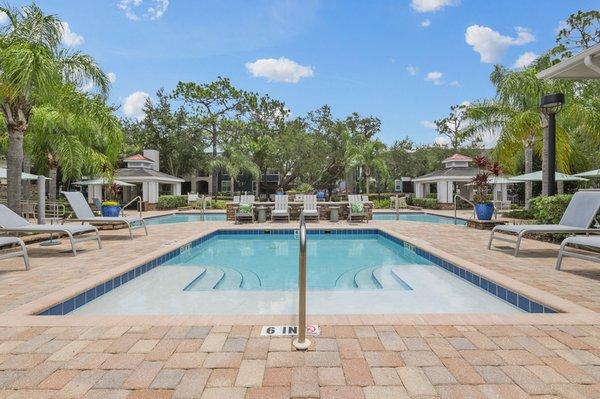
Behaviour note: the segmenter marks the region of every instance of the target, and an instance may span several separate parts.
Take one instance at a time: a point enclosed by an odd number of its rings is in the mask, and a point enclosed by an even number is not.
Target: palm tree
[[[7,160],[7,176],[8,206],[16,212],[20,212],[21,187],[21,176],[23,160],[23,141],[28,129],[33,108],[39,105],[52,103],[55,89],[64,82],[82,83],[89,80],[99,88],[102,93],[106,93],[109,85],[108,77],[101,70],[91,56],[76,52],[67,51],[59,47],[63,32],[60,19],[53,15],[45,15],[37,5],[33,4],[22,8],[0,7],[0,12],[4,12],[10,22],[0,30],[0,101],[9,137]]]
[[[518,71],[510,71],[497,65],[489,78],[496,87],[497,93],[495,99],[478,101],[468,107],[467,114],[477,129],[499,132],[498,143],[494,153],[506,169],[516,172],[518,158],[514,155],[523,149],[525,161],[525,173],[533,173],[533,158],[534,152],[541,155],[542,145],[543,128],[540,122],[539,100],[542,95],[551,92],[558,92],[571,93],[570,84],[562,82],[550,82],[537,79],[535,68],[529,68]],[[565,120],[557,119],[557,162],[561,171],[569,172],[569,159],[571,152],[568,131],[565,127]],[[525,192],[525,202],[527,205],[532,195],[532,183],[527,181]]]
[[[235,181],[244,174],[250,174],[254,179],[258,180],[261,174],[260,168],[251,159],[238,149],[232,146],[226,148],[226,149],[222,155],[214,159],[209,163],[209,167],[213,172],[221,170],[225,170],[232,180],[232,186],[235,191]]]
[[[57,100],[55,105],[42,105],[33,109],[25,142],[27,152],[39,171],[50,176],[48,196],[52,200],[56,199],[58,168],[60,167],[63,181],[78,179],[84,174],[99,175],[107,166],[112,169],[122,148],[123,136],[119,123],[112,111],[99,96],[91,96],[77,92],[73,85],[64,85],[55,94]]]
[[[378,140],[358,140],[358,143],[351,143],[347,148],[348,165],[352,168],[360,167],[365,180],[366,192],[367,196],[370,192],[370,180],[374,173],[378,173],[384,180],[388,178],[389,174],[385,156],[385,145]]]

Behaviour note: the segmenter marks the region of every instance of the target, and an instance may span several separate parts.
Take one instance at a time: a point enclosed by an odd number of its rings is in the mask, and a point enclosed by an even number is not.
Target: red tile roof
[[[146,157],[141,154],[135,154],[133,155],[128,157],[123,160],[126,161],[143,161],[154,162],[153,160]]]
[[[470,162],[473,160],[470,157],[460,154],[457,153],[443,160],[442,162],[459,161],[466,161]]]

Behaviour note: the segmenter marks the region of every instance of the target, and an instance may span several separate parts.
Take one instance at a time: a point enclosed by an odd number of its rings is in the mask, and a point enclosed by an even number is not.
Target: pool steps
[[[361,270],[356,273],[354,279],[356,286],[360,289],[380,289],[383,287],[379,283],[375,278],[373,272],[379,267],[368,267]]]
[[[337,289],[361,289],[366,290],[393,289],[412,290],[411,285],[405,281],[407,277],[410,278],[422,271],[422,265],[394,265],[359,268],[347,271],[338,277],[335,285]],[[194,291],[207,290],[235,290],[240,288],[249,289],[260,289],[261,283],[257,275],[251,272],[238,270],[223,266],[217,267],[207,266],[202,269],[200,273],[185,289]]]

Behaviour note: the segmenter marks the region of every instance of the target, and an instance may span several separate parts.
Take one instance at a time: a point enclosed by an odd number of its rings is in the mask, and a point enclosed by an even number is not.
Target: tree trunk
[[[548,119],[547,115],[541,114],[541,123],[543,131],[543,138],[542,161],[542,195],[548,195],[549,191],[549,188],[547,184],[549,170],[548,166],[549,160],[549,149],[548,142],[549,138]]]
[[[370,193],[370,177],[369,175],[365,175],[365,182],[366,188],[365,186],[366,191],[366,195],[369,195]]]
[[[525,155],[525,173],[532,173],[533,165],[533,149],[531,145],[526,145],[524,149]],[[529,210],[529,202],[532,197],[532,182],[528,180],[525,184],[525,208]]]
[[[212,173],[212,188],[211,193],[214,197],[218,191],[218,180],[219,174],[218,170],[214,170]],[[212,153],[213,159],[216,159],[218,155],[217,146],[217,133],[216,128],[213,128],[212,137]]]
[[[22,183],[22,195],[23,199],[28,200],[29,200],[29,197],[31,189],[31,184],[29,180],[23,180]],[[28,156],[24,156],[23,163],[23,172],[30,173],[31,173],[31,161],[29,157]]]
[[[48,187],[48,197],[50,201],[56,201],[57,195],[57,184],[58,186],[57,178],[58,174],[57,173],[57,167],[53,166],[52,165],[49,169],[49,176],[47,176],[51,179],[48,181],[49,186]]]
[[[20,215],[21,213],[21,202],[22,194],[21,177],[23,161],[23,135],[22,131],[15,129],[9,129],[9,141],[7,157],[7,191],[8,207],[16,213]]]

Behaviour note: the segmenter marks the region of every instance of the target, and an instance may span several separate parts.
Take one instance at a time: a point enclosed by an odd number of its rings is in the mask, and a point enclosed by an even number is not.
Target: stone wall
[[[330,207],[334,206],[339,207],[339,220],[346,220],[348,217],[348,202],[318,202],[319,215],[321,220],[329,220],[331,211]],[[291,220],[298,220],[301,212],[303,203],[301,202],[289,202]],[[228,202],[226,205],[226,213],[228,221],[235,221],[235,214],[238,204],[233,202]],[[256,207],[264,206],[267,207],[267,220],[270,220],[271,216],[271,210],[274,206],[274,202],[254,202],[255,210],[255,217],[257,217],[257,212]],[[373,202],[365,202],[365,209],[368,213],[368,218],[372,219]]]

